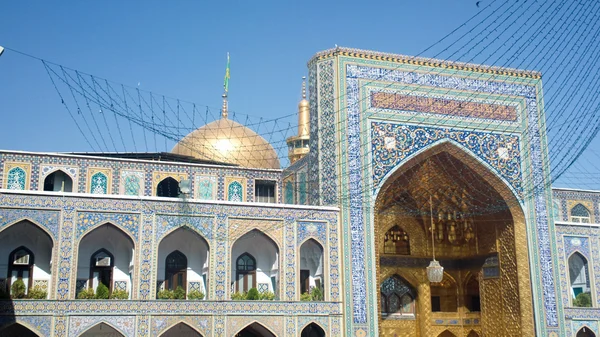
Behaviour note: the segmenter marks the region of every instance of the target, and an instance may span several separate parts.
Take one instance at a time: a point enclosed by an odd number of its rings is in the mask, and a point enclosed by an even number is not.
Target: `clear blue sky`
[[[39,1],[4,1],[0,3],[0,44],[27,53],[88,73],[131,86],[141,83],[139,88],[208,106],[219,107],[227,51],[231,56],[230,109],[253,116],[273,118],[294,113],[300,96],[301,78],[307,74],[306,63],[314,53],[336,45],[411,55],[418,54],[479,11],[475,0],[363,1],[311,1],[298,2],[284,1]],[[0,61],[0,109],[3,127],[0,133],[0,149],[40,151],[88,151],[87,146],[62,105],[41,63],[6,50]]]

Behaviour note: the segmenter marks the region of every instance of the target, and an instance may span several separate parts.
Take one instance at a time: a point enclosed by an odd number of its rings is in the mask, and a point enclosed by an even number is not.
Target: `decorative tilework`
[[[79,168],[71,166],[53,165],[41,165],[40,168],[41,173],[39,186],[41,190],[43,190],[44,184],[44,179],[50,174],[56,171],[61,171],[68,175],[72,179],[73,183],[73,191],[77,191],[78,181],[78,176]]]
[[[581,328],[585,327],[590,330],[595,334],[597,335],[599,331],[598,328],[598,321],[584,320],[575,320],[571,321],[571,327],[573,334],[576,334]]]
[[[306,173],[304,172],[299,172],[298,175],[298,204],[302,205],[306,205],[307,203],[307,194],[308,196],[307,188]]]
[[[516,105],[507,105],[505,101],[493,102],[479,101],[475,98],[471,96],[462,100],[454,95],[437,95],[430,92],[415,92],[414,88],[412,91],[400,92],[378,91],[370,91],[369,96],[370,108],[378,108],[419,113],[435,114],[451,116],[462,118],[484,120],[500,120],[517,121],[518,117]]]
[[[44,291],[48,292],[48,280],[34,280],[33,283],[33,287],[35,288],[37,287],[43,290]]]
[[[468,150],[481,160],[485,162],[511,185],[521,198],[523,193],[519,140],[519,136],[488,132],[479,132],[447,128],[435,128],[383,122],[371,122],[371,129],[373,165],[373,185],[374,193],[378,190],[386,175],[393,169],[413,154],[442,140],[450,140]]]
[[[160,316],[152,317],[152,336],[159,336],[177,324],[182,323],[187,325],[198,332],[203,336],[211,336],[212,321],[210,317],[204,316],[198,316]]]
[[[320,326],[326,333],[326,335],[330,335],[327,333],[329,329],[329,317],[311,316],[299,316],[298,319],[298,323],[297,325],[299,333],[301,334],[303,329],[307,327],[309,324],[314,323]]]
[[[205,240],[209,241],[213,238],[212,234],[213,218],[204,216],[186,216],[164,215],[157,215],[156,219],[155,242],[158,244],[162,238],[175,229],[182,227],[192,229],[201,235]]]
[[[50,336],[52,329],[52,316],[22,316],[2,315],[0,318],[0,330],[14,323],[20,324],[30,329],[35,332],[40,336]]]
[[[7,177],[7,181],[6,185],[7,189],[16,190],[25,190],[26,178],[26,173],[21,167],[15,167],[8,171]]]
[[[88,169],[88,173],[90,176],[88,183],[89,189],[88,193],[95,194],[109,194],[109,190],[110,182],[109,183],[110,169],[103,169],[91,168],[93,169]]]
[[[217,195],[217,177],[213,176],[196,176],[195,178],[196,198],[202,200],[215,200]]]
[[[256,323],[261,325],[271,332],[277,336],[284,336],[284,318],[280,316],[262,316],[259,320],[258,318],[247,315],[245,316],[233,316],[227,317],[227,333],[229,336],[233,336],[247,326],[253,323]]]
[[[81,237],[93,228],[106,223],[110,223],[115,225],[133,237],[135,242],[137,241],[140,218],[141,217],[137,214],[107,213],[95,212],[80,212],[78,215],[77,229],[75,237],[77,239],[81,238]]]
[[[120,332],[125,336],[135,336],[135,316],[70,316],[69,321],[69,337],[77,337],[94,326],[101,323],[106,323]]]
[[[267,283],[258,283],[258,289],[259,293],[263,293],[269,291],[269,284]]]
[[[321,245],[327,242],[326,235],[327,227],[327,223],[317,222],[313,222],[299,221],[297,231],[297,237],[296,241],[298,246],[306,239],[310,237],[317,239]]]
[[[319,118],[319,126],[321,143],[320,156],[321,181],[322,187],[320,194],[322,205],[335,205],[338,201],[337,171],[338,165],[337,155],[335,149],[335,145],[339,141],[336,139],[337,125],[336,120],[335,95],[334,91],[335,87],[334,82],[334,61],[327,61],[319,64],[319,101],[320,105],[318,114]]]
[[[127,291],[127,286],[128,282],[126,281],[115,281],[114,284],[113,290],[116,290]]]
[[[0,208],[0,231],[7,227],[5,226],[11,225],[23,220],[29,220],[40,226],[44,230],[50,234],[50,235],[55,243],[58,238],[59,218],[60,215],[58,211],[53,211],[29,209],[18,209]]]
[[[296,295],[297,289],[297,283],[296,279],[298,275],[298,271],[296,258],[297,248],[294,239],[297,226],[292,218],[288,217],[284,218],[285,238],[285,249],[284,253],[285,275],[285,288],[284,290],[285,296],[280,295],[281,298],[288,301],[293,301],[297,300]]]
[[[202,282],[199,282],[192,281],[188,282],[188,291],[199,291],[204,292],[202,285]]]
[[[294,183],[292,179],[291,179],[284,181],[284,203],[289,204],[294,204],[295,200],[294,196],[295,192]]]
[[[590,256],[589,249],[589,245],[588,238],[584,237],[564,236],[565,257],[566,255],[567,259],[574,251],[578,251],[582,253],[588,260]]]
[[[158,184],[162,181],[167,178],[171,178],[177,181],[178,182],[188,179],[188,175],[187,173],[175,172],[153,172],[152,175],[152,190],[151,195],[156,196]]]
[[[144,175],[143,171],[139,171],[123,170],[121,173],[120,183],[121,183],[120,189],[120,193],[124,195],[134,196],[138,196],[143,195],[144,187]]]
[[[243,188],[241,184],[237,181],[232,181],[228,186],[228,200],[231,201],[235,201],[239,202],[243,201]]]

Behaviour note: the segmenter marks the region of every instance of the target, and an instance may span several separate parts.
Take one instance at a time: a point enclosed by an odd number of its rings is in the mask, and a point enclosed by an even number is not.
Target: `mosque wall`
[[[0,302],[0,330],[12,324],[22,325],[42,336],[77,336],[101,323],[107,324],[126,336],[158,336],[181,321],[205,336],[231,336],[250,324],[257,323],[279,336],[299,336],[304,328],[313,322],[323,328],[329,337],[343,335],[341,258],[337,208],[254,203],[252,193],[245,193],[243,202],[226,201],[227,178],[243,178],[245,190],[254,190],[254,180],[274,180],[281,192],[281,170],[253,170],[186,164],[161,163],[3,152],[0,156],[0,166],[13,172],[2,172],[0,200],[0,243],[0,260],[4,265],[17,244],[32,247],[35,258],[34,282],[44,281],[48,299],[16,299]],[[231,300],[233,266],[236,256],[232,248],[239,239],[239,251],[264,248],[267,241],[278,248],[254,253],[259,269],[268,269],[269,290],[277,291],[276,300],[247,301]],[[112,287],[128,291],[129,299],[93,300],[75,298],[89,279],[90,256],[101,246],[110,251],[114,260]],[[157,300],[157,293],[163,284],[165,255],[175,248],[188,256],[187,280],[188,290],[204,290],[204,300]],[[192,195],[211,195],[215,200],[154,197],[151,187],[155,172],[173,172],[173,176],[185,175],[190,178],[201,176],[218,185],[192,183]],[[322,246],[322,269],[311,274],[318,274],[326,292],[323,300],[301,300],[299,270],[306,268],[307,254],[299,248],[312,240]],[[44,178],[59,168],[73,180],[73,193],[43,191]],[[133,174],[144,179],[125,185],[121,177]],[[105,175],[96,183],[87,177],[98,173]],[[26,241],[39,236],[46,239],[45,243]],[[262,260],[267,256],[275,261],[264,267]],[[275,271],[277,277],[275,290],[270,281]],[[266,242],[253,240],[255,235],[264,235]],[[93,194],[88,191],[103,191],[104,185],[108,194]],[[6,286],[6,266],[0,282]],[[200,242],[205,242],[206,250],[202,249]],[[131,195],[118,194],[130,190]]]
[[[535,333],[540,336],[563,336],[564,318],[561,304],[556,297],[556,289],[560,287],[556,258],[552,253],[556,248],[554,229],[548,215],[551,204],[551,189],[541,183],[549,173],[540,75],[536,73],[432,60],[343,48],[337,48],[319,53],[309,61],[309,86],[311,113],[311,151],[309,155],[309,179],[319,191],[317,205],[339,204],[341,209],[341,224],[344,235],[344,250],[350,252],[345,261],[344,273],[348,281],[345,306],[346,335],[359,336],[378,335],[377,276],[374,241],[373,203],[381,186],[396,169],[422,153],[443,144],[450,144],[484,166],[508,188],[517,201],[511,207],[520,207],[526,213],[514,235],[527,241],[529,247],[517,247],[519,294],[533,292],[532,297],[522,296],[521,309],[530,311],[522,314],[524,334],[533,334],[535,317]],[[536,300],[531,310],[531,297]]]

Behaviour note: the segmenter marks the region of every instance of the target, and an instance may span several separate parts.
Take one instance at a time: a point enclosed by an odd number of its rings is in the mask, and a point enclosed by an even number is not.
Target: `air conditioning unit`
[[[29,254],[26,255],[18,256],[17,257],[12,264],[16,265],[29,265]]]
[[[98,267],[110,267],[111,263],[111,258],[109,257],[97,257],[96,260],[96,264],[94,264]]]

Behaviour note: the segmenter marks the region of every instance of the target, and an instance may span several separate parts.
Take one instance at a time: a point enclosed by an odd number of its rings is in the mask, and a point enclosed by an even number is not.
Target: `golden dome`
[[[262,137],[250,129],[236,122],[223,117],[197,129],[189,134],[173,147],[172,153],[191,156],[203,160],[209,160],[226,163],[235,164],[242,167],[276,169],[280,169],[280,163],[277,154],[272,146]]]

